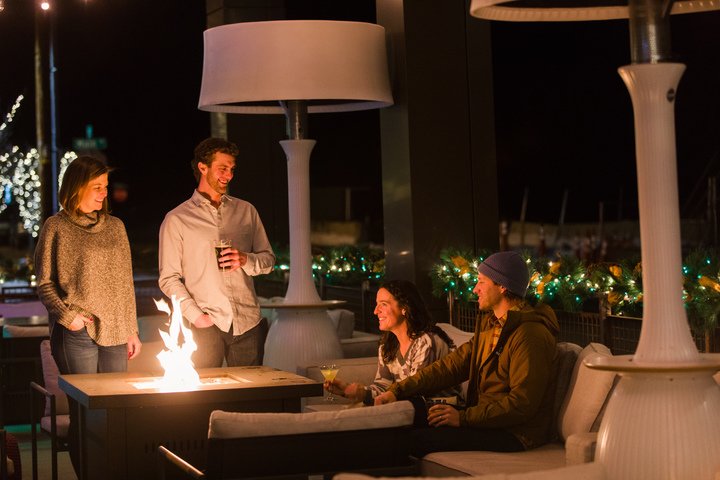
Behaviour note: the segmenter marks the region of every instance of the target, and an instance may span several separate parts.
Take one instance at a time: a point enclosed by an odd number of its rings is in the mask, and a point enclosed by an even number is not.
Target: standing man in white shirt
[[[192,357],[196,368],[221,367],[224,358],[229,366],[262,365],[268,327],[267,320],[261,317],[252,277],[270,272],[275,262],[275,257],[258,213],[251,203],[225,194],[233,176],[239,151],[235,144],[219,138],[207,138],[196,147],[191,165],[198,184],[190,199],[184,202],[167,214],[160,228],[159,243],[159,287],[169,297],[173,295],[180,300],[183,316],[191,323],[193,335],[199,348]],[[214,244],[219,239],[230,239],[231,247],[222,250],[220,259],[216,259]]]

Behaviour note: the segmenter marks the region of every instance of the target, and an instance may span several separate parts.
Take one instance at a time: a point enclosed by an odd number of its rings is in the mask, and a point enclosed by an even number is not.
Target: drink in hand
[[[339,368],[334,364],[327,364],[320,367],[321,372],[326,382],[332,382],[335,378],[338,372]],[[326,397],[326,401],[333,402],[335,398],[332,393],[328,390],[328,397]]]
[[[219,269],[223,271],[226,269],[220,265],[220,259],[222,256],[222,251],[226,249],[231,247],[231,241],[228,239],[221,239],[219,240],[215,240],[214,243],[215,254]]]

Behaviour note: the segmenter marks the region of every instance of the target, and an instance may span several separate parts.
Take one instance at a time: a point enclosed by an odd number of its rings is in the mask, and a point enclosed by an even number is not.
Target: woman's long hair
[[[71,162],[68,166],[62,178],[62,183],[59,192],[59,203],[64,210],[73,215],[80,215],[80,199],[88,185],[92,180],[111,171],[110,167],[100,160],[91,156],[80,156]],[[107,196],[103,201],[103,205],[100,211],[105,214],[109,213]]]
[[[409,337],[414,340],[426,333],[435,333],[447,343],[450,348],[454,348],[454,343],[446,333],[436,325],[416,286],[411,282],[403,280],[386,281],[381,287],[388,291],[398,303],[401,311],[405,311],[404,316]],[[386,331],[381,334],[380,344],[383,360],[387,363],[394,361],[399,349],[399,341],[392,332]]]

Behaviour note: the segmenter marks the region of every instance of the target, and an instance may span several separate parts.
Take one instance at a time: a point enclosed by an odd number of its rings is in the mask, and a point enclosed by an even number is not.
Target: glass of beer
[[[220,265],[220,259],[222,256],[222,251],[226,249],[231,247],[231,239],[220,239],[214,241],[214,246],[216,259],[218,264],[218,268],[224,272],[225,268]]]

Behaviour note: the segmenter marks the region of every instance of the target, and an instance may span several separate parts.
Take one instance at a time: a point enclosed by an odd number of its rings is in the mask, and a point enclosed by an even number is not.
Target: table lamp
[[[290,252],[290,276],[284,303],[278,305],[278,318],[268,333],[264,363],[294,372],[297,365],[306,360],[321,358],[338,358],[342,356],[339,341],[326,311],[329,303],[320,299],[313,280],[310,235],[309,159],[316,141],[307,138],[307,113],[338,112],[382,108],[393,104],[388,75],[384,28],[378,25],[358,22],[304,20],[236,23],[205,30],[204,63],[199,108],[208,111],[251,114],[283,114],[287,117],[289,139],[280,142],[287,157]]]
[[[669,15],[720,9],[720,1],[699,1],[631,0],[627,1],[532,1],[471,0],[470,14],[483,19],[513,21],[573,21],[629,18],[632,65],[618,68],[631,96],[634,114],[643,282],[643,319],[640,338],[635,355],[586,361],[589,367],[620,372],[621,378],[608,405],[598,436],[596,461],[602,463],[610,479],[673,479],[677,478],[712,479],[720,470],[720,390],[711,376],[720,368],[718,355],[699,354],[691,335],[682,298],[682,269],[675,141],[674,108],[675,91],[685,66],[671,61]]]

